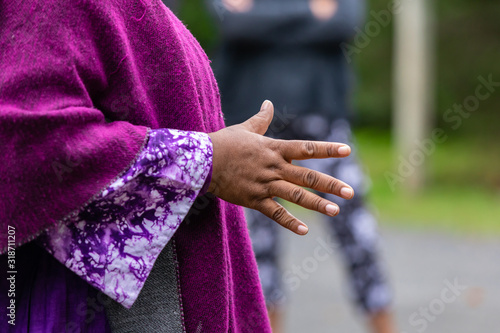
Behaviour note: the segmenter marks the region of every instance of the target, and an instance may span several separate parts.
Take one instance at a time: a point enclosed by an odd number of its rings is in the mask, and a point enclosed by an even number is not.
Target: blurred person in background
[[[217,15],[216,20],[220,27],[222,39],[220,51],[214,63],[215,73],[220,85],[225,116],[228,124],[238,123],[250,116],[260,101],[266,97],[274,101],[277,115],[267,134],[277,139],[302,139],[352,143],[349,102],[353,80],[349,64],[340,47],[341,42],[348,42],[353,38],[354,28],[362,23],[365,8],[363,0],[224,0],[208,0],[208,4]],[[355,156],[351,154],[348,158],[340,160],[315,160],[299,164],[334,176],[351,184],[357,194],[353,200],[346,200],[324,196],[340,205],[340,215],[328,218],[328,228],[336,235],[348,270],[355,301],[359,307],[369,318],[370,329],[374,332],[396,332],[390,309],[391,294],[379,262],[376,245],[376,220],[364,204],[362,193],[366,192],[362,170]],[[279,268],[280,236],[276,224],[258,212],[247,210],[247,219],[274,333],[282,332],[283,293],[282,274]]]

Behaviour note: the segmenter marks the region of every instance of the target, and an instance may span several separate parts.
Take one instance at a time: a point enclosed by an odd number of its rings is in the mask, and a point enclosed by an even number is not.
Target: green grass
[[[457,140],[451,139],[437,147],[436,151],[428,157],[428,177],[425,186],[419,193],[411,194],[404,190],[403,186],[397,186],[393,192],[384,175],[386,171],[396,172],[396,159],[392,154],[390,134],[383,131],[361,129],[356,131],[359,154],[372,183],[368,199],[379,214],[381,223],[419,228],[431,228],[460,233],[486,235],[484,234],[500,235],[500,155],[494,144],[481,143],[463,139]]]

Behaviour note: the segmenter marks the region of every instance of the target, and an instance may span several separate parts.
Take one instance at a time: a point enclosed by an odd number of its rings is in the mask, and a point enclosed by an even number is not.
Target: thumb
[[[244,126],[244,127],[251,132],[263,135],[265,134],[273,118],[274,113],[274,109],[273,104],[269,100],[265,100],[262,105],[260,111],[255,115],[240,125]]]

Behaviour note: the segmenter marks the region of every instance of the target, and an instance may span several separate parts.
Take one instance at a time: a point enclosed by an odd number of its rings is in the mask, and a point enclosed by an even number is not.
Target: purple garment
[[[150,131],[148,144],[132,167],[121,177],[103,191],[101,195],[82,210],[76,217],[52,227],[39,240],[48,251],[63,264],[92,285],[129,309],[137,297],[159,254],[172,237],[186,215],[205,183],[211,167],[212,149],[209,137],[204,133],[162,129]]]
[[[183,24],[158,0],[127,1],[121,0],[100,1],[86,0],[71,2],[49,0],[45,1],[3,2],[1,10],[0,38],[0,147],[4,162],[0,166],[0,227],[5,231],[9,223],[17,228],[17,243],[23,243],[37,236],[47,228],[74,216],[131,166],[146,140],[147,128],[168,128],[209,133],[224,128],[218,89],[205,53]],[[195,332],[200,325],[207,332],[270,332],[269,324],[245,221],[241,209],[211,196],[205,196],[196,200],[188,216],[174,235],[185,326],[188,332]],[[1,237],[0,247],[5,251],[6,239]]]
[[[148,124],[132,121],[128,122],[116,114],[117,101],[129,94],[121,88],[117,88],[111,74],[119,68],[115,60],[119,49],[110,47],[105,49],[97,46],[112,37],[112,31],[99,35],[94,35],[95,20],[107,24],[105,17],[112,12],[102,7],[99,15],[89,15],[93,10],[98,10],[92,2],[83,1],[75,4],[52,1],[1,2],[0,35],[0,151],[4,161],[0,167],[0,230],[6,230],[8,223],[16,227],[16,244],[21,245],[41,234],[43,230],[77,213],[78,209],[104,188],[129,167],[145,142]],[[0,253],[4,253],[7,242],[4,232],[0,232]],[[150,110],[138,105],[136,110],[146,116]],[[115,120],[107,123],[104,118]]]
[[[63,333],[106,333],[110,331],[103,305],[107,300],[87,283],[65,267],[32,241],[16,249],[15,264],[16,274],[14,274],[15,286],[15,309],[14,316],[6,316],[11,310],[5,311],[7,304],[7,291],[10,287],[7,278],[12,274],[6,274],[5,266],[7,267],[6,256],[0,256],[0,305],[2,309],[0,321],[0,333],[50,333],[54,332]],[[9,321],[16,325],[11,325]]]

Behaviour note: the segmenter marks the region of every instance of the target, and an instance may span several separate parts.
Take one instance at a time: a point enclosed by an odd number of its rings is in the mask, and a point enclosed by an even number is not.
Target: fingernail
[[[326,209],[327,214],[331,216],[335,216],[338,212],[338,208],[335,206],[331,204],[328,204],[325,209]]]
[[[307,227],[303,225],[299,225],[298,228],[298,230],[299,234],[303,235],[307,234],[308,230],[308,228]]]
[[[262,109],[263,111],[269,109],[271,105],[271,102],[269,100],[265,100],[262,105],[261,107],[261,111]]]
[[[349,199],[351,198],[354,194],[353,190],[347,187],[343,187],[340,192],[343,197]]]
[[[342,147],[338,148],[338,153],[342,155],[344,155],[349,154],[351,150],[350,147],[345,145],[346,146],[340,146]]]

